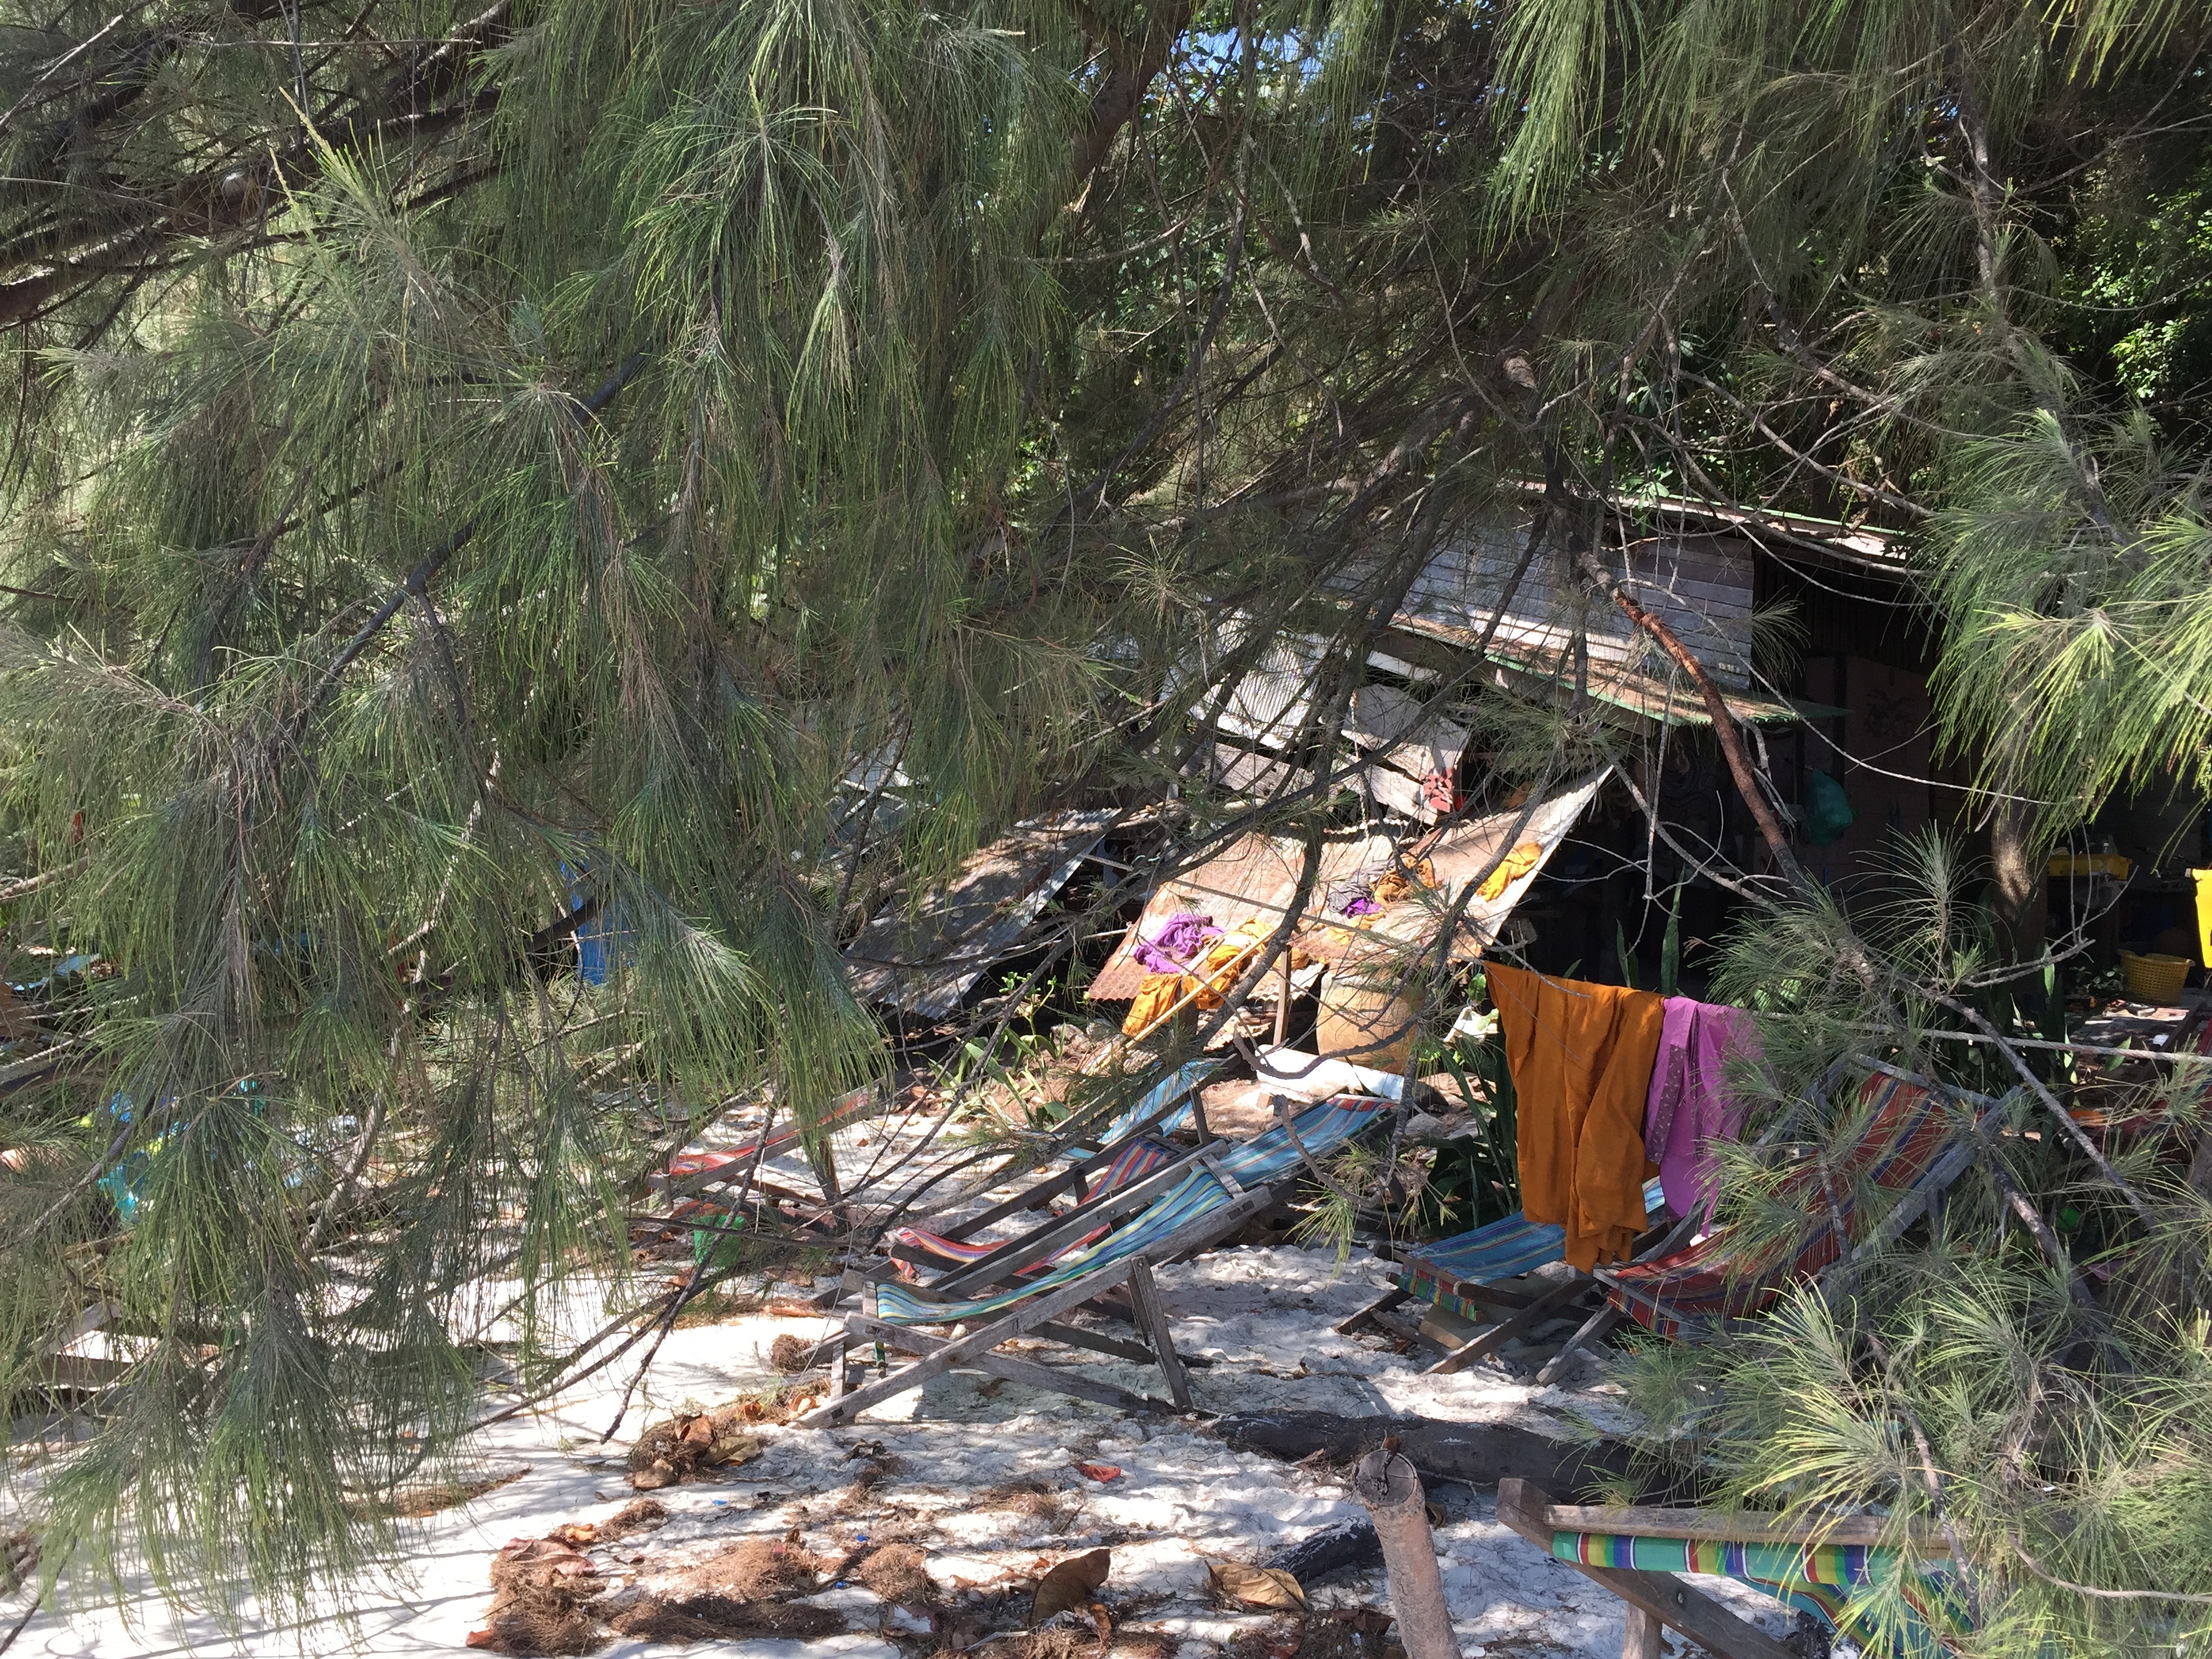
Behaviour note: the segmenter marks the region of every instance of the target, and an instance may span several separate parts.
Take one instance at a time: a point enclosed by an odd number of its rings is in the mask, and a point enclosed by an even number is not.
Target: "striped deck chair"
[[[1855,1516],[1797,1524],[1687,1509],[1605,1508],[1558,1504],[1527,1481],[1509,1478],[1500,1482],[1498,1519],[1554,1559],[1612,1589],[1628,1604],[1622,1659],[1658,1659],[1662,1628],[1671,1628],[1723,1659],[1795,1659],[1791,1649],[1674,1575],[1705,1574],[1742,1582],[1864,1644],[1871,1632],[1854,1604],[1877,1586],[1897,1591],[1896,1640],[1878,1650],[1885,1659],[1936,1659],[1947,1650],[1947,1637],[1970,1627],[1950,1578],[1948,1546],[1930,1534],[1899,1534],[1887,1516]]]
[[[1783,1182],[1782,1199],[1812,1218],[1796,1240],[1760,1247],[1746,1244],[1736,1228],[1723,1227],[1686,1248],[1620,1267],[1598,1268],[1595,1276],[1606,1286],[1607,1302],[1539,1373],[1539,1382],[1555,1381],[1574,1352],[1629,1319],[1671,1340],[1725,1328],[1769,1307],[1788,1285],[1817,1278],[1840,1263],[1887,1247],[1932,1205],[1973,1158],[1972,1137],[1961,1132],[1956,1102],[1984,1119],[1997,1103],[1954,1089],[1937,1090],[1904,1074],[1878,1066],[1859,1087],[1858,1106],[1869,1114],[1857,1139],[1831,1169],[1843,1231],[1830,1211],[1817,1168],[1808,1163]],[[1878,1214],[1862,1214],[1858,1202],[1870,1187],[1890,1199]]]
[[[1155,1154],[1164,1150],[1170,1159],[1182,1156],[1156,1139],[1186,1121],[1192,1113],[1191,1098],[1206,1078],[1219,1068],[1220,1060],[1204,1059],[1185,1064],[1154,1085],[1105,1131],[1103,1146],[998,1203],[940,1230],[899,1229],[883,1245],[900,1276],[913,1277],[908,1268],[952,1268],[945,1282],[969,1279],[975,1273],[1021,1272],[1056,1259],[1077,1241],[1086,1241],[1129,1208],[1123,1206],[1092,1217],[1092,1231],[1066,1229],[1068,1219],[1112,1203],[1115,1196],[1164,1166]],[[1044,1209],[1054,1199],[1072,1192],[1079,1197],[1079,1208],[1011,1240],[975,1243],[976,1235],[1017,1214]]]
[[[1502,1346],[1507,1341],[1541,1324],[1592,1289],[1593,1279],[1581,1273],[1534,1292],[1503,1288],[1498,1282],[1519,1278],[1564,1259],[1565,1230],[1555,1224],[1533,1224],[1518,1211],[1501,1219],[1407,1252],[1396,1287],[1335,1328],[1342,1334],[1372,1326],[1403,1340],[1431,1340],[1419,1328],[1391,1316],[1392,1310],[1409,1301],[1422,1301],[1486,1328],[1426,1368],[1426,1374],[1451,1374]],[[1660,1182],[1655,1178],[1644,1188],[1647,1216],[1663,1209]],[[1671,1231],[1651,1243],[1655,1249],[1678,1237]]]
[[[956,1267],[976,1263],[1006,1248],[1010,1241],[969,1238],[912,1226],[896,1229],[890,1236],[889,1253],[897,1263],[901,1278],[912,1279],[916,1267],[924,1261]],[[1080,1194],[1079,1205],[1090,1205],[1127,1187],[1174,1162],[1182,1155],[1177,1149],[1146,1135],[1127,1141],[1090,1188]],[[1066,1255],[1096,1241],[1109,1230],[1103,1222],[1091,1231],[1025,1264],[1017,1271],[1026,1273],[1048,1267]]]
[[[670,1195],[687,1195],[741,1176],[757,1158],[764,1159],[800,1143],[801,1128],[787,1117],[763,1138],[757,1138],[733,1147],[677,1154],[670,1158],[665,1168],[647,1176],[649,1185]],[[879,1100],[876,1090],[865,1086],[842,1097],[826,1116],[818,1131],[825,1134],[846,1128],[870,1115]]]
[[[1151,1267],[1203,1249],[1271,1206],[1304,1168],[1301,1152],[1322,1158],[1389,1120],[1390,1103],[1377,1098],[1340,1096],[1285,1119],[1243,1144],[1208,1148],[1127,1188],[1111,1203],[1142,1206],[1099,1242],[1065,1255],[1043,1273],[985,1295],[947,1294],[948,1280],[930,1290],[896,1283],[861,1282],[861,1307],[830,1345],[832,1392],[829,1401],[798,1421],[807,1426],[830,1427],[945,1371],[961,1367],[1130,1409],[1149,1409],[1153,1401],[1102,1382],[991,1352],[1014,1336],[1032,1334],[1160,1367],[1176,1409],[1188,1409],[1189,1390],[1152,1279]],[[1144,1346],[1060,1322],[1059,1316],[1126,1284]],[[848,1393],[843,1348],[869,1345],[916,1354],[916,1361]],[[922,1334],[917,1326],[973,1325],[969,1333],[949,1340]],[[1060,1226],[1081,1231],[1094,1218],[1080,1217]],[[1048,1229],[1039,1239],[1055,1244]]]

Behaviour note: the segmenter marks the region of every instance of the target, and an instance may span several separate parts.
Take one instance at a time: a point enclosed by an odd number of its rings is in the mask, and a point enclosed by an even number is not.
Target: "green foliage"
[[[1327,770],[1374,630],[1431,553],[1546,496],[1538,572],[1569,637],[1607,603],[1565,569],[1563,549],[1612,560],[1654,490],[1919,533],[1946,635],[1945,731],[1984,785],[2051,801],[2042,834],[2161,768],[2205,781],[2206,589],[2194,360],[2205,94],[2191,13],[2148,0],[1959,9],[1530,0],[1511,8],[1047,6],[499,4],[466,17],[422,4],[0,8],[0,307],[17,401],[0,480],[0,846],[32,888],[9,901],[8,947],[100,958],[41,1009],[69,1061],[1,1098],[0,1383],[16,1397],[82,1309],[104,1302],[139,1358],[33,1490],[52,1573],[115,1583],[142,1558],[178,1597],[278,1610],[385,1556],[373,1493],[464,1444],[487,1342],[512,1340],[526,1385],[550,1384],[576,1357],[563,1283],[636,1316],[623,1215],[638,1176],[736,1097],[767,1095],[804,1123],[887,1064],[839,956],[861,914],[906,902],[1008,823],[1070,799],[1180,799],[1192,836],[1310,822],[1289,787],[1257,808],[1190,776],[1203,707],[1285,634],[1320,639],[1322,666],[1285,756]],[[2002,972],[1956,854],[1930,843],[1872,913],[1808,897],[1743,933],[1720,989],[1768,1012],[1775,1106],[1855,1046],[1940,1064],[1921,1033]],[[1576,686],[1565,664],[1515,659],[1437,693],[1507,789],[1650,756],[1643,727]],[[1948,1381],[1936,1273],[1862,1314],[1934,1396],[1979,1399],[1984,1370]],[[1488,1179],[1508,1185],[1509,1081],[1481,1049],[1459,1062],[1489,1085]],[[2127,1607],[2050,1600],[2054,1641],[2118,1627]],[[968,1031],[957,1065],[1012,1073],[1021,1039]],[[606,983],[574,972],[574,934],[603,929]],[[2052,1167],[2029,1190],[2109,1219]],[[2038,1310],[2023,1282],[1984,1285],[1981,1306]],[[139,1170],[129,1224],[98,1180]],[[2144,1373],[2179,1389],[2179,1336]]]

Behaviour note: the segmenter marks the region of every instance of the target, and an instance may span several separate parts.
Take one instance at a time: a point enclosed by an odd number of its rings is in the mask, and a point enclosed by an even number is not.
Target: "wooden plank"
[[[1543,1521],[1552,1530],[1756,1543],[1877,1547],[1896,1544],[1899,1538],[1890,1517],[1861,1515],[1787,1523],[1752,1512],[1729,1512],[1653,1506],[1612,1507],[1548,1504]],[[1916,1528],[1905,1535],[1904,1547],[1916,1556],[1941,1557],[1949,1554],[1949,1547],[1939,1533]]]
[[[1429,804],[1421,786],[1413,779],[1384,765],[1370,765],[1358,769],[1355,775],[1364,792],[1377,803],[1426,823],[1433,823],[1438,815]]]
[[[1311,771],[1269,757],[1217,742],[1210,745],[1211,763],[1204,775],[1226,790],[1247,796],[1264,797],[1304,789],[1312,785]]]
[[[1657,1619],[1640,1607],[1632,1604],[1626,1609],[1621,1659],[1662,1659],[1662,1626]]]
[[[1394,1288],[1382,1297],[1364,1307],[1333,1328],[1339,1334],[1351,1334],[1373,1322],[1376,1316],[1388,1312],[1411,1299],[1411,1293],[1402,1288]]]
[[[931,893],[915,915],[896,901],[868,922],[845,952],[856,998],[886,1004],[917,1018],[937,1018],[951,1013],[981,973],[1008,951],[1121,814],[1111,808],[1065,812],[1028,822],[970,858],[951,884]]]
[[[1538,1372],[1536,1381],[1539,1386],[1548,1385],[1565,1371],[1571,1358],[1578,1349],[1587,1346],[1593,1346],[1626,1319],[1626,1316],[1607,1304],[1595,1312],[1571,1335],[1561,1348]]]
[[[1470,738],[1466,728],[1425,708],[1420,700],[1394,686],[1372,683],[1358,688],[1352,696],[1345,728],[1346,735],[1364,748],[1381,751],[1378,757],[1415,776],[1456,766]]]

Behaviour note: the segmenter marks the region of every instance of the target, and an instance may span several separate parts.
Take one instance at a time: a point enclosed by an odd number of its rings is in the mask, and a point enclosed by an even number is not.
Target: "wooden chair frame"
[[[812,1363],[830,1363],[830,1400],[796,1421],[808,1426],[826,1427],[850,1420],[859,1412],[955,1368],[966,1368],[1131,1410],[1157,1410],[1161,1402],[1096,1380],[991,1352],[1012,1338],[1030,1334],[1159,1368],[1174,1409],[1190,1409],[1186,1358],[1177,1354],[1151,1274],[1154,1265],[1176,1262],[1209,1248],[1271,1208],[1306,1174],[1303,1158],[1267,1180],[1243,1184],[1219,1162],[1218,1144],[1207,1146],[1090,1206],[1035,1232],[927,1288],[902,1287],[908,1293],[950,1303],[1018,1279],[1021,1266],[1111,1221],[1136,1213],[1170,1192],[1196,1167],[1206,1170],[1226,1192],[1226,1200],[1148,1245],[987,1318],[977,1328],[945,1339],[878,1316],[876,1303],[880,1273],[848,1275],[860,1307],[815,1353]],[[1134,1342],[1065,1322],[1060,1316],[1125,1288],[1139,1341]],[[915,1355],[915,1363],[893,1370],[858,1390],[849,1389],[847,1353],[858,1346]],[[1374,1133],[1390,1115],[1379,1110],[1354,1138]]]
[[[1559,1504],[1529,1481],[1509,1477],[1499,1483],[1497,1518],[1553,1559],[1552,1537],[1559,1531],[1751,1543],[1874,1545],[1893,1541],[1893,1524],[1884,1516],[1852,1516],[1790,1525],[1763,1522],[1744,1515],[1720,1515],[1693,1509],[1618,1508]],[[1660,1659],[1662,1629],[1671,1628],[1722,1659],[1798,1659],[1794,1650],[1674,1573],[1559,1562],[1610,1589],[1628,1605],[1621,1659]],[[1917,1556],[1948,1556],[1949,1547],[1933,1534],[1914,1534],[1906,1545]]]

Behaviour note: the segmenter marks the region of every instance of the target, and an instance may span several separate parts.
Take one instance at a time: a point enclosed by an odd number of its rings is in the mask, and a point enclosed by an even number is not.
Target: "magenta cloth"
[[[1209,915],[1183,911],[1171,915],[1148,939],[1141,931],[1130,953],[1139,966],[1152,973],[1182,973],[1188,969],[1204,945],[1224,935]]]
[[[1707,1220],[1718,1195],[1717,1162],[1707,1143],[1736,1139],[1745,1112],[1730,1097],[1726,1070],[1731,1059],[1756,1060],[1762,1052],[1755,1022],[1745,1010],[1673,996],[1665,1000],[1662,1031],[1647,1102],[1645,1155],[1657,1165],[1668,1207],[1681,1218],[1701,1212]]]

